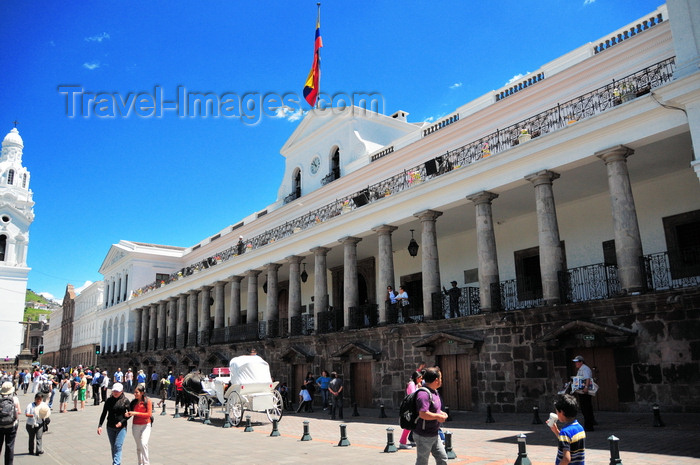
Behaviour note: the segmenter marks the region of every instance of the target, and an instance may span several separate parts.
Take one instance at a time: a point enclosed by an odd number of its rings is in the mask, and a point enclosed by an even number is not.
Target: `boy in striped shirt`
[[[583,427],[579,424],[576,418],[578,411],[578,404],[576,398],[568,394],[560,397],[555,404],[556,411],[559,422],[563,423],[561,430],[555,422],[550,428],[558,438],[558,450],[555,465],[585,465],[585,442],[586,434]]]

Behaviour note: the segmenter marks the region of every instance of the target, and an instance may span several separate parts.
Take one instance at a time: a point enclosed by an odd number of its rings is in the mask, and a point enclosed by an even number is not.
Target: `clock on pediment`
[[[312,160],[310,166],[310,168],[311,174],[315,174],[319,171],[321,161],[319,157],[315,156]]]

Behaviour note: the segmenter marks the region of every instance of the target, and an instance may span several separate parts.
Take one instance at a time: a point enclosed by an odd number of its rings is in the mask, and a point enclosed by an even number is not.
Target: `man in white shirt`
[[[577,373],[576,376],[582,380],[582,389],[575,392],[584,418],[584,428],[586,432],[594,431],[595,420],[593,410],[592,401],[592,397],[589,393],[589,388],[592,388],[593,376],[592,370],[585,364],[583,356],[577,355],[573,360],[577,369]]]

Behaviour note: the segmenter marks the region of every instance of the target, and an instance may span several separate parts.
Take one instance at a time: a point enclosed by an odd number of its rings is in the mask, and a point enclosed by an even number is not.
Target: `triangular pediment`
[[[352,342],[345,345],[335,352],[331,354],[331,357],[344,360],[349,359],[354,355],[359,359],[363,357],[368,357],[374,360],[379,360],[381,353],[381,351],[372,348],[360,342]]]
[[[463,331],[440,331],[428,335],[413,343],[413,347],[425,349],[428,354],[442,353],[446,354],[453,353],[464,353],[476,350],[483,342],[483,336],[475,333]]]
[[[636,331],[622,327],[582,320],[573,320],[546,333],[535,342],[540,344],[544,344],[549,348],[558,349],[570,347],[605,346],[616,345],[628,341],[636,335]]]
[[[295,359],[302,360],[306,363],[310,363],[314,361],[315,356],[303,348],[298,346],[290,346],[286,351],[282,353],[281,358],[283,361],[288,362],[294,361]]]

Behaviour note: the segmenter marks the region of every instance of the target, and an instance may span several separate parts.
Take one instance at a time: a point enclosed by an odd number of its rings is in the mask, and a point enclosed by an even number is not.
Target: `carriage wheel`
[[[207,412],[209,412],[209,401],[207,397],[205,396],[199,396],[198,403],[198,416],[203,419],[206,419],[207,415]]]
[[[277,390],[273,390],[272,393],[275,403],[274,407],[265,411],[270,422],[274,420],[278,421],[282,419],[284,403],[281,394]]]
[[[228,412],[230,421],[233,426],[239,426],[242,420],[244,412],[244,407],[243,402],[241,397],[238,393],[234,391],[228,398],[225,405],[227,413]]]

